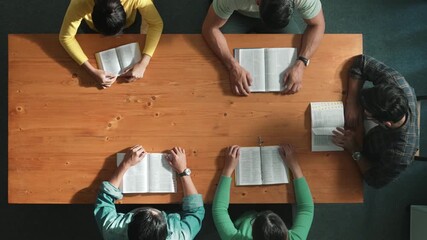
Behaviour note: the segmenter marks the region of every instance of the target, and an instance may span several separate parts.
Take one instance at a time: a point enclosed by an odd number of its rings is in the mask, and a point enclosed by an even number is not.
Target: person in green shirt
[[[187,163],[185,150],[179,147],[175,147],[169,151],[168,158],[170,164],[178,174],[182,184],[184,195],[182,206],[182,211],[175,213],[166,213],[157,209],[149,207],[143,207],[135,209],[128,213],[117,213],[114,203],[114,201],[123,197],[119,189],[120,184],[126,171],[131,167],[142,161],[146,153],[144,149],[141,145],[136,145],[129,150],[125,156],[123,161],[118,167],[110,179],[102,183],[96,200],[94,213],[96,221],[104,239],[109,239],[138,240],[142,239],[159,240],[175,240],[194,239],[200,230],[205,213],[202,197],[198,192],[190,176],[191,172],[187,167]]]
[[[294,177],[294,185],[297,207],[297,211],[292,228],[288,229],[284,222],[278,215],[271,211],[256,212],[252,211],[245,213],[233,223],[228,213],[230,197],[231,176],[237,165],[239,158],[239,146],[235,145],[228,148],[223,171],[216,192],[213,202],[212,211],[214,223],[222,240],[231,239],[235,240],[240,239],[252,239],[257,240],[262,239],[269,240],[282,239],[292,240],[296,239],[301,240],[306,239],[310,229],[313,220],[314,210],[313,200],[308,185],[297,160],[292,146],[287,144],[280,147],[280,154],[284,162],[291,171]]]

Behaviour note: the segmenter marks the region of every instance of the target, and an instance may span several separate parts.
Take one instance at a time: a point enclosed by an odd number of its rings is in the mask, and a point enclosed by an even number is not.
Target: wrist
[[[240,67],[240,65],[233,57],[232,59],[225,63],[226,68],[230,71],[233,71],[231,70],[236,69]]]
[[[295,61],[294,67],[298,68],[300,70],[305,70],[306,66],[303,61],[302,61],[298,59],[297,59],[296,63]]]
[[[225,168],[222,172],[222,175],[227,177],[231,177],[232,174],[234,170],[226,169]]]

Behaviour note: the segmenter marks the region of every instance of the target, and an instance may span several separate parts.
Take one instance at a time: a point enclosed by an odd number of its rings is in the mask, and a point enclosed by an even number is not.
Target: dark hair
[[[252,236],[254,240],[286,240],[288,233],[288,229],[283,221],[278,215],[268,209],[267,211],[259,212],[252,226]]]
[[[147,239],[152,240],[165,240],[168,234],[166,221],[163,215],[159,210],[149,207],[145,207],[137,210],[128,226],[128,240],[145,240]]]
[[[371,114],[373,118],[381,122],[387,121],[396,122],[400,120],[410,111],[407,97],[402,89],[394,85],[386,84],[382,84],[371,87],[373,88],[362,89],[360,96],[360,101],[361,105],[365,110]]]
[[[285,27],[288,25],[294,9],[293,2],[292,0],[262,0],[259,7],[260,17],[264,24],[270,28],[276,29],[280,29]]]
[[[114,35],[122,33],[124,27],[126,22],[126,14],[122,5],[119,0],[95,0],[95,4],[93,8],[92,17],[93,23],[96,29],[101,33],[105,35]]]

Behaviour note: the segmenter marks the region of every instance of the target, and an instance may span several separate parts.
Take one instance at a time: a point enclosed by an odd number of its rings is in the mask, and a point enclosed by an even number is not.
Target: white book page
[[[312,102],[311,105],[312,132],[312,151],[342,151],[343,148],[336,146],[332,141],[332,131],[339,127],[344,127],[344,111],[343,104],[340,100],[336,102]]]
[[[240,147],[240,155],[238,164],[236,168],[236,172],[235,176],[236,180],[236,186],[247,185],[262,185],[261,171],[260,152],[259,147]]]
[[[279,146],[262,146],[261,149],[261,154],[262,158],[261,162],[262,168],[262,176],[263,184],[280,184],[289,182],[287,169],[280,155],[279,150]]]
[[[265,51],[265,73],[266,87],[266,91],[282,91],[284,88],[284,83],[283,81],[285,72],[289,69],[289,67],[293,65],[296,60],[297,54],[297,48],[266,48]]]
[[[141,60],[142,56],[141,57],[141,52],[138,43],[131,43],[121,46],[117,47],[116,50],[121,69],[119,74],[123,74],[126,70],[132,67]]]
[[[315,135],[313,132],[312,135],[312,151],[343,151],[344,149],[340,147],[339,147],[332,142],[332,136],[330,135]]]
[[[121,69],[120,63],[117,55],[115,49],[108,49],[110,50],[103,51],[95,54],[97,62],[99,68],[107,72],[117,75],[120,73]]]
[[[175,172],[169,164],[166,158],[166,154],[158,153],[150,153],[149,156],[149,168],[148,172],[149,178],[149,192],[166,193],[176,192],[176,181]]]
[[[123,177],[122,183],[120,189],[124,193],[141,193],[148,192],[148,164],[147,166],[148,160],[146,155],[139,163],[133,166],[127,170]],[[117,153],[117,166],[122,162],[125,155],[125,153]]]
[[[311,112],[312,128],[328,128],[344,127],[344,111],[343,104],[340,100],[336,102],[311,102]]]
[[[253,81],[250,87],[251,92],[265,92],[265,74],[264,53],[264,49],[260,48],[258,49],[237,49],[238,55],[238,60],[241,66],[245,69],[251,74]]]

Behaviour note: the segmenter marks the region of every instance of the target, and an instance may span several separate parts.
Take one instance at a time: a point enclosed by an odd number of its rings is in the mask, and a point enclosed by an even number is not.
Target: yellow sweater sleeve
[[[151,0],[138,0],[138,10],[144,20],[148,25],[148,29],[146,37],[145,46],[143,52],[144,53],[150,56],[153,56],[155,50],[160,39],[163,29],[163,22],[156,8]]]
[[[83,51],[75,37],[78,29],[82,20],[84,16],[91,13],[94,3],[93,1],[71,0],[70,4],[65,15],[60,32],[59,36],[59,40],[61,44],[71,57],[80,65],[81,65],[88,60],[88,58]]]

